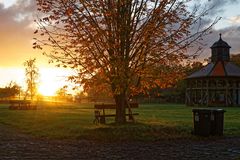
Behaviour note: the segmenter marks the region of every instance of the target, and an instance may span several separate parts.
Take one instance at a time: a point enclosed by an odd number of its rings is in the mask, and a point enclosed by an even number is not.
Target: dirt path
[[[240,160],[240,138],[225,138],[214,140],[181,140],[167,141],[151,142],[143,143],[145,142],[117,143],[97,143],[83,140],[75,141],[57,141],[33,138],[26,135],[14,132],[13,130],[0,124],[0,160],[49,160],[64,159],[62,160],[95,159],[111,160],[120,159],[144,159],[148,160],[152,159],[167,160],[215,160]]]

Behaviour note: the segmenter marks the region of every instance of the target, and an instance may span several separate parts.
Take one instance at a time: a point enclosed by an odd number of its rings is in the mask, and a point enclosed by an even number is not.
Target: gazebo
[[[240,106],[240,67],[239,67],[230,61],[230,46],[224,41],[222,39],[220,33],[220,37],[218,41],[214,43],[211,47],[211,62],[198,71],[195,72],[186,78],[187,82],[186,97],[185,102],[186,100],[186,105],[212,106]]]

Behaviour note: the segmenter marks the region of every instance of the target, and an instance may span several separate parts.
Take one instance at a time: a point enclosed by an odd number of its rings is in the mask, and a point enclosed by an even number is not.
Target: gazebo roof
[[[207,65],[198,71],[195,72],[186,78],[196,78],[213,77],[239,77],[240,79],[240,67],[231,62],[221,61],[219,61],[215,63],[212,62]]]
[[[214,43],[210,48],[213,48],[211,49],[216,48],[231,48],[231,46],[229,46],[227,42],[223,41],[221,37],[221,33],[220,36],[219,40]]]

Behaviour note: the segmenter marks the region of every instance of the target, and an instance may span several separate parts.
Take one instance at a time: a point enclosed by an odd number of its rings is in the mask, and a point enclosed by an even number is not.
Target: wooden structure
[[[187,77],[186,101],[186,105],[214,106],[240,106],[240,67],[239,67],[230,61],[230,53],[229,51],[231,47],[224,41],[222,39],[220,33],[220,39],[212,45],[211,49],[212,53],[211,58],[211,62],[201,69]]]
[[[9,101],[10,104],[9,109],[16,110],[33,110],[37,109],[37,106],[33,104],[32,103],[31,101],[27,100],[13,100]]]
[[[100,123],[105,124],[106,122],[106,117],[114,117],[116,116],[115,112],[113,113],[116,109],[116,105],[114,104],[98,104],[94,105],[95,112],[94,110],[95,117],[94,122],[95,124]],[[132,113],[131,109],[133,108],[137,108],[139,107],[138,103],[130,103],[130,108],[126,107],[127,110],[128,108],[128,112],[124,115],[129,117],[129,120],[134,121],[134,116],[136,115],[140,115],[137,113]]]

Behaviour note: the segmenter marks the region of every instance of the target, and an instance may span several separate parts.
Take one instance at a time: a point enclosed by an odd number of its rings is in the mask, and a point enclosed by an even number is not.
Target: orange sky
[[[38,63],[42,65],[47,65],[47,58],[41,55],[41,52],[32,49],[32,42],[34,35],[33,36],[34,28],[34,22],[33,22],[35,14],[36,7],[32,0],[19,0],[18,3],[14,3],[6,9],[0,0],[0,37],[0,52],[1,56],[0,63],[2,67],[10,67],[14,66],[17,67],[21,67],[23,62],[31,57],[35,57],[38,59]],[[6,6],[9,0],[2,0]]]
[[[33,49],[32,46],[34,34],[33,33],[35,29],[34,26],[34,18],[36,15],[36,6],[34,0],[0,0],[0,64],[0,87],[4,87],[12,81],[13,81],[20,85],[24,88],[25,82],[24,69],[23,62],[31,58],[37,58],[37,64],[36,64],[40,71],[39,90],[44,94],[49,95],[53,94],[59,88],[67,84],[66,79],[66,75],[70,75],[69,71],[63,69],[55,68],[53,64],[49,65],[48,62],[48,58],[42,55],[42,51]]]

